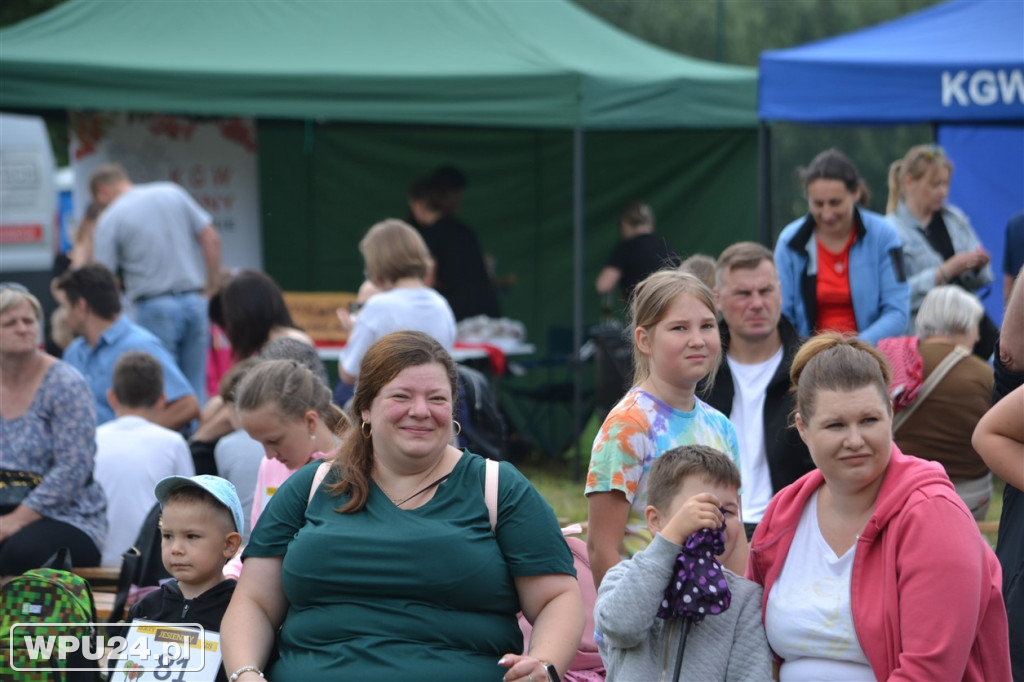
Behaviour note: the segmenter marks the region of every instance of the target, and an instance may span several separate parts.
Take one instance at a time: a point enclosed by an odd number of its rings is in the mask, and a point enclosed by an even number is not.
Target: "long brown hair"
[[[432,336],[416,331],[401,331],[386,335],[374,343],[367,351],[360,364],[359,377],[350,411],[356,424],[361,422],[360,415],[371,406],[381,389],[405,369],[431,364],[439,364],[444,368],[451,388],[454,412],[457,395],[457,372],[455,364],[448,352]],[[349,493],[350,499],[336,511],[341,513],[358,512],[365,507],[369,493],[369,484],[374,462],[373,437],[364,437],[361,428],[354,428],[343,438],[333,465],[340,482],[330,487],[335,494]]]

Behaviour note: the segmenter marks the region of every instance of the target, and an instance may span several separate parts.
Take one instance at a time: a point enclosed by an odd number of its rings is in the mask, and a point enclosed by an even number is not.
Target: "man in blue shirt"
[[[69,307],[68,322],[77,337],[65,351],[63,359],[81,372],[89,385],[97,405],[97,425],[113,420],[114,414],[106,395],[111,386],[114,365],[122,354],[129,351],[143,351],[155,357],[163,367],[166,404],[157,421],[162,426],[179,431],[199,416],[199,403],[191,386],[159,339],[143,328],[131,322],[121,314],[121,304],[115,278],[109,269],[99,264],[91,264],[66,273],[57,285],[66,295]]]

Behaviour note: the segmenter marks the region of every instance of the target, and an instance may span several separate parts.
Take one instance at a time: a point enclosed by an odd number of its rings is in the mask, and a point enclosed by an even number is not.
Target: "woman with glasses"
[[[838,150],[830,149],[819,154],[800,173],[810,211],[783,229],[774,253],[783,295],[782,312],[804,337],[828,330],[857,335],[872,344],[883,338],[904,333],[909,315],[909,288],[904,274],[900,239],[894,227],[882,216],[858,206],[864,187],[854,164]]]
[[[894,161],[890,166],[888,179],[889,191],[887,206],[888,218],[897,229],[903,244],[905,264],[911,287],[911,323],[926,295],[933,287],[945,284],[955,284],[973,293],[992,281],[993,277],[989,264],[990,255],[983,247],[968,218],[960,209],[946,203],[953,165],[941,148],[935,145],[919,145],[911,148],[902,159]],[[978,354],[991,355],[994,339],[988,339],[988,352],[976,347]]]
[[[93,397],[83,377],[74,368],[39,349],[39,328],[42,312],[39,300],[18,283],[0,283],[0,579],[40,566],[60,547],[69,547],[74,566],[98,565],[101,545],[107,530],[105,498],[99,485],[93,478],[96,418]]]

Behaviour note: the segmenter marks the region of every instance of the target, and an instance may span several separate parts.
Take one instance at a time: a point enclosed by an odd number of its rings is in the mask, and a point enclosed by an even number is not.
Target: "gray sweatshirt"
[[[663,620],[656,615],[672,574],[675,560],[682,548],[658,534],[647,548],[610,569],[601,583],[594,612],[599,649],[606,666],[608,682],[646,682],[671,681],[682,628],[681,619]],[[732,596],[730,608],[718,615],[709,615],[702,622],[691,625],[682,662],[681,680],[763,682],[772,679],[772,660],[761,618],[761,586],[726,570],[726,576]]]

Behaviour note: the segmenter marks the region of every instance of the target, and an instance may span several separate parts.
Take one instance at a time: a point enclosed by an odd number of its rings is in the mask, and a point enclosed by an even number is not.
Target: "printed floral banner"
[[[184,187],[212,216],[223,242],[223,262],[226,266],[262,268],[256,129],[254,120],[247,118],[196,118],[158,114],[140,114],[117,112],[70,112],[70,154],[74,170],[74,212],[76,221],[80,219],[91,199],[88,186],[89,176],[96,167],[107,162],[120,162],[135,183],[170,180]]]

